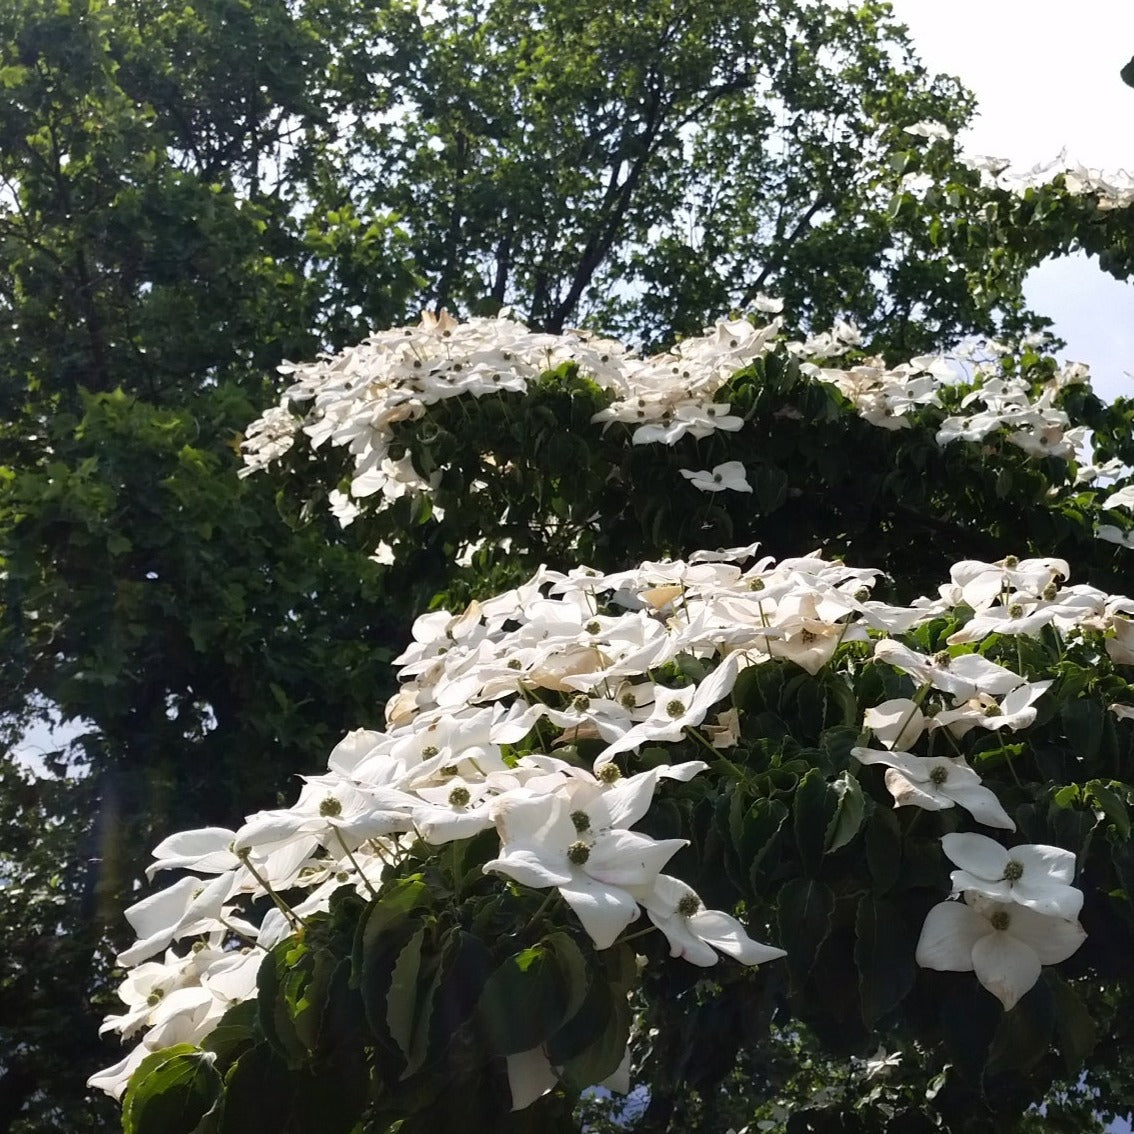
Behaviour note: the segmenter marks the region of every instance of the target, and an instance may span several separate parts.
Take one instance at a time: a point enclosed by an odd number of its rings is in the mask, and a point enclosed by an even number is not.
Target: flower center
[[[805,628],[801,631],[800,638],[804,645],[810,645],[818,639],[818,635],[810,630]]]
[[[1023,618],[1024,612],[1024,607],[1020,604],[1016,603],[1011,605],[1008,610],[1010,618],[1015,619]]]
[[[677,905],[677,912],[682,916],[687,918],[697,913],[701,905],[700,899],[696,895],[690,894],[685,894],[679,901]]]
[[[593,635],[599,633],[601,629],[601,624],[597,621],[590,621],[585,627],[586,632]]]
[[[1014,882],[1020,879],[1024,872],[1022,864],[1015,860],[1009,860],[1006,865],[1004,871],[1003,879],[1010,882]]]
[[[751,580],[748,585],[749,591],[761,591],[766,588],[763,579],[756,578]]]
[[[948,767],[941,765],[937,765],[932,768],[929,774],[930,782],[937,786],[943,785],[948,779]]]
[[[997,910],[990,916],[989,920],[994,929],[1004,931],[1008,929],[1010,922],[1009,914],[1003,910]]]
[[[948,668],[951,660],[949,653],[943,650],[934,654],[931,659],[932,663],[942,668]]]
[[[421,750],[421,756],[426,759],[428,759],[438,755],[439,749],[435,746],[430,745],[425,747]]]
[[[621,777],[621,770],[612,762],[606,762],[599,767],[595,773],[597,778],[604,784],[612,784],[618,781]]]
[[[336,817],[342,814],[342,805],[340,801],[333,797],[327,797],[320,803],[319,810],[320,817]]]
[[[591,826],[591,822],[590,818],[586,812],[582,810],[577,810],[571,813],[570,817],[577,833],[581,834],[587,832]]]
[[[573,843],[569,846],[567,854],[569,860],[572,864],[579,865],[583,865],[588,861],[590,854],[590,847],[584,842],[580,840]]]
[[[667,714],[672,718],[676,719],[682,716],[686,712],[686,707],[682,701],[675,699],[667,703],[666,710]]]
[[[454,807],[465,807],[469,802],[471,797],[468,789],[463,786],[455,786],[449,794],[448,799],[449,804]]]
[[[572,699],[571,708],[578,712],[585,712],[590,706],[590,698],[583,694],[579,694]]]

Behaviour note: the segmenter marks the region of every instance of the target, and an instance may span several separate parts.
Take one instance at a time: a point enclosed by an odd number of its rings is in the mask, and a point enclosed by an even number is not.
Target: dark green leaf
[[[216,1057],[211,1053],[201,1051],[188,1044],[181,1044],[147,1056],[131,1077],[123,1108],[123,1134],[193,1134],[206,1116],[219,1109],[223,1092],[221,1078],[214,1065]]]

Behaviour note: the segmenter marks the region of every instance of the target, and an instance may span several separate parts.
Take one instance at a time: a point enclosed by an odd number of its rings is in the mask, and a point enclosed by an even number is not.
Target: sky
[[[1108,171],[1134,170],[1134,90],[1123,85],[1118,73],[1134,54],[1134,2],[1130,0],[1083,0],[1073,5],[1064,0],[891,0],[895,16],[908,27],[919,56],[930,71],[957,75],[977,97],[980,111],[973,128],[958,138],[966,152],[1007,157],[1022,170],[1049,161],[1064,149],[1070,162]],[[1030,275],[1026,292],[1031,307],[1055,320],[1055,332],[1069,344],[1061,357],[1090,364],[1094,386],[1102,396],[1134,395],[1134,284],[1116,281],[1098,269],[1096,262],[1081,254],[1047,262]]]

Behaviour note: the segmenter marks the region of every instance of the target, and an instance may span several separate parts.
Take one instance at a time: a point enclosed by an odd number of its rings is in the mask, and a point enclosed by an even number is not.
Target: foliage
[[[434,449],[446,469],[445,506],[360,518],[344,537],[309,492],[232,479],[239,433],[273,395],[269,374],[283,358],[310,358],[443,300],[461,311],[493,313],[510,302],[547,330],[582,321],[650,343],[670,343],[768,286],[786,297],[794,335],[850,315],[891,362],[973,331],[1026,331],[1041,322],[1020,309],[1019,283],[1030,264],[1082,241],[1126,272],[1126,214],[1058,179],[1022,195],[963,164],[949,140],[908,131],[929,120],[960,128],[972,105],[954,81],[926,77],[882,4],[647,5],[628,15],[607,5],[452,4],[434,21],[406,5],[199,0],[194,3],[15,0],[0,12],[0,307],[10,331],[0,352],[0,528],[4,739],[11,745],[41,717],[70,723],[36,779],[5,757],[2,916],[11,963],[0,972],[0,1130],[105,1129],[110,1112],[79,1081],[111,1057],[95,1026],[111,995],[105,961],[123,944],[120,911],[141,881],[145,848],[162,832],[281,802],[290,774],[315,769],[343,726],[376,722],[391,649],[438,591],[456,600],[501,589],[545,556],[566,565],[584,540],[589,491],[613,519],[588,557],[621,564],[743,531],[749,512],[734,501],[709,507],[675,472],[698,447],[632,449],[618,428],[600,439],[588,420],[604,399],[571,372],[544,375],[538,393],[470,403],[471,423],[438,410],[435,440],[405,430],[418,462]],[[1014,496],[1038,500],[1041,487],[1017,453],[995,486],[973,455],[937,454],[926,423],[909,466],[888,480],[889,447],[829,390],[816,394],[782,353],[763,360],[725,396],[751,411],[767,530],[789,552],[821,544],[929,581],[945,558],[922,564],[913,546],[954,540],[982,556],[1013,546]],[[1072,499],[1051,505],[1028,538],[1047,548],[1052,532],[1081,577],[1110,588],[1124,550],[1093,543]],[[451,565],[508,506],[516,556],[482,548],[456,573]],[[822,446],[755,392],[763,381],[826,423]],[[853,478],[837,446],[862,447],[879,504],[855,515]],[[476,437],[502,438],[500,417],[511,421],[514,462],[485,479]],[[1084,395],[1081,414],[1119,452],[1127,425]],[[642,517],[625,485],[654,480],[673,489]],[[960,537],[950,507],[995,516],[988,542],[971,529]],[[320,451],[306,481],[337,489],[345,468]],[[398,547],[397,567],[385,572],[367,558],[382,537]],[[808,452],[798,483],[779,485],[796,446]],[[735,453],[721,434],[698,450],[721,461]],[[933,477],[950,486],[938,524]],[[903,479],[918,519],[891,488]],[[921,195],[920,173],[943,191]],[[824,476],[842,495],[828,507]]]
[[[1027,552],[1067,551],[1108,588],[1125,577],[1130,407],[1101,405],[1074,370],[1027,352],[978,367],[970,383],[928,377],[940,359],[888,371],[878,362],[838,368],[799,360],[845,350],[835,336],[777,347],[773,335],[736,320],[659,358],[637,361],[612,342],[525,337],[511,323],[428,318],[328,363],[299,369],[293,392],[313,443],[350,441],[315,465],[274,409],[247,441],[252,468],[281,459],[305,484],[316,470],[355,492],[331,502],[359,530],[397,542],[408,518],[419,515],[453,555],[477,533],[468,519],[500,507],[513,577],[542,552],[565,557],[500,597],[422,616],[401,662],[409,679],[387,707],[387,731],[350,733],[292,809],[251,815],[239,829],[177,836],[158,847],[156,867],[194,867],[208,842],[211,903],[140,930],[150,898],[128,911],[145,941],[122,958],[132,964],[182,937],[247,919],[244,892],[280,906],[244,931],[268,950],[244,1043],[280,1043],[316,1091],[323,1054],[312,1039],[272,1040],[311,1013],[355,1013],[348,1065],[362,1068],[342,1130],[438,1124],[431,1061],[486,1128],[518,1115],[568,1130],[578,1091],[612,1072],[625,1043],[650,1101],[635,1129],[710,1128],[721,1121],[728,1077],[790,1097],[802,1072],[760,1062],[802,1033],[820,1060],[857,1060],[788,1129],[1001,1129],[1046,1099],[1076,1117],[1121,1106],[1121,1098],[1096,1097],[1089,1063],[1100,1036],[1120,1028],[1130,921],[1125,877],[1130,798],[1122,776],[1131,744],[1131,599],[1068,582],[1062,556],[978,562],[961,521],[979,507],[987,546],[1023,538]],[[1054,885],[1041,915],[1058,919],[1069,946],[1036,945],[1063,970],[992,969],[933,940],[938,911],[974,918],[1002,880],[957,882],[970,906],[949,902],[949,861],[975,820],[1063,857],[1083,891]],[[763,540],[773,551],[814,534],[827,554],[855,547],[854,510],[870,483],[874,447],[887,454],[886,508],[910,498],[959,537],[939,554],[954,566],[938,597],[912,601],[938,563],[930,549],[909,546],[915,518],[865,525],[889,568],[886,604],[871,599],[880,572],[812,557],[744,566],[761,544],[618,571],[620,556],[643,547],[682,553],[713,538]],[[469,980],[473,1065],[461,1061],[462,1028],[433,1031],[450,945],[429,920],[408,917],[421,905],[490,954],[485,980]],[[148,1017],[154,1032],[98,1081],[142,1105],[168,1089],[137,1064],[181,1018],[162,998]],[[809,471],[825,447],[846,453],[853,437],[859,494],[831,492],[822,522],[791,506],[811,477],[835,490],[840,474]],[[345,899],[363,904],[365,922],[318,963],[305,943]],[[906,1056],[909,1087],[862,1086],[878,1042]],[[572,457],[562,461],[548,433],[524,445],[552,395]],[[243,1055],[236,1054],[209,1095],[223,1126]],[[615,793],[665,777],[653,806],[622,810]],[[609,813],[571,812],[579,841],[555,850],[567,808],[610,799]],[[585,865],[616,838],[634,861],[605,874]],[[759,491],[774,420],[780,483],[772,495]],[[676,497],[669,526],[626,524],[629,507],[651,516]],[[1094,457],[1118,460],[1101,470],[1085,468],[1083,419],[1095,422]],[[297,1083],[284,1129],[303,1130],[306,1088]],[[731,454],[740,473],[674,475]],[[634,991],[635,1025],[590,1002],[622,1003]],[[671,411],[639,424],[642,389]],[[726,962],[707,979],[713,944],[760,972]],[[176,950],[152,970],[164,981],[185,970]],[[957,797],[932,793],[954,773],[972,778]],[[746,928],[787,950],[782,964],[747,937]],[[193,1024],[192,1038],[207,1045],[215,1007]],[[989,933],[1013,924],[1009,906],[993,906]],[[451,469],[463,476],[461,500],[445,495]],[[534,516],[512,526],[512,508],[535,502]],[[566,938],[586,961],[567,963],[557,942]],[[348,970],[339,1007],[328,974]],[[633,940],[642,973],[617,958]],[[501,572],[488,546],[473,566]],[[826,441],[828,422],[856,432]],[[585,1036],[561,1051],[561,1028]],[[658,933],[638,928],[639,903]],[[486,1068],[511,1089],[486,1088]],[[677,878],[656,873],[672,855]],[[888,764],[884,780],[861,765]]]

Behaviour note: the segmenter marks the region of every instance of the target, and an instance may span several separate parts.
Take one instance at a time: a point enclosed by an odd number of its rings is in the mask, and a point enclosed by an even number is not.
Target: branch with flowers
[[[461,1117],[467,1129],[570,1128],[578,1092],[600,1083],[623,1091],[649,1072],[651,1042],[634,1023],[726,993],[760,1019],[762,1004],[863,1055],[882,1035],[947,1083],[937,1097],[997,1106],[999,1084],[1027,1079],[1036,1098],[1058,1074],[1074,1074],[1093,1051],[1100,989],[1123,988],[1134,925],[1130,910],[1130,790],[1122,780],[1133,751],[1134,601],[1070,580],[1069,564],[1053,557],[957,563],[936,593],[903,605],[875,598],[882,573],[813,555],[775,562],[752,546],[617,570],[545,568],[504,594],[417,619],[383,732],[350,732],[291,807],[252,814],[238,829],[183,832],[160,844],[150,869],[188,872],[127,912],[140,940],[123,954],[125,1012],[105,1024],[134,1044],[124,1059],[91,1082],[123,1098],[128,1130],[436,1130]]]

